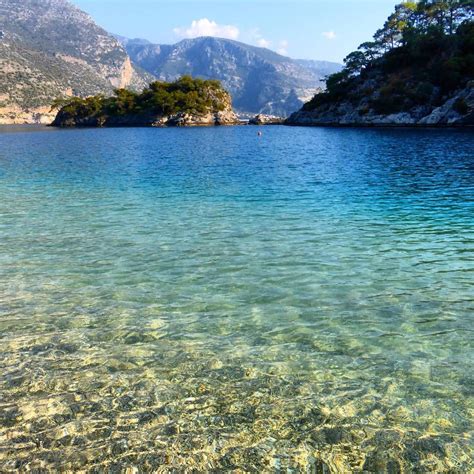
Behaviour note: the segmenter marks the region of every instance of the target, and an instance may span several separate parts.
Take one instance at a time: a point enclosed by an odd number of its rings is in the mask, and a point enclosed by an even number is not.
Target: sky
[[[265,47],[294,58],[324,60],[340,62],[362,42],[370,40],[376,30],[381,27],[397,2],[392,0],[171,0],[72,0],[75,4],[93,16],[96,22],[110,32],[132,38],[144,38],[154,43],[171,44],[185,38],[201,36],[215,36],[233,39],[254,45]]]

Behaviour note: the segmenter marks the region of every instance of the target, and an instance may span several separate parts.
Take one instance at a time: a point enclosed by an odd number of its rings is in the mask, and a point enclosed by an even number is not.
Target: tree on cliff
[[[372,41],[361,44],[357,50],[349,54],[345,59],[345,68],[340,72],[327,78],[326,92],[317,95],[303,108],[309,111],[323,104],[335,102],[344,97],[350,99],[356,82],[367,78],[375,72],[385,75],[399,73],[416,79],[420,84],[420,91],[410,91],[404,90],[403,80],[394,78],[387,82],[386,89],[379,94],[378,105],[383,105],[383,101],[390,97],[406,95],[412,102],[421,102],[435,89],[442,95],[461,87],[470,79],[474,79],[474,0],[422,0],[418,1],[406,1],[397,5],[381,29],[376,32]],[[386,110],[395,111],[402,108],[402,98],[390,105]]]

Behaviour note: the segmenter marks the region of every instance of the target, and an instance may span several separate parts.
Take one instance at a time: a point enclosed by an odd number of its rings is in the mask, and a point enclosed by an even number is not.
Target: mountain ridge
[[[111,95],[117,87],[140,91],[157,78],[165,82],[172,82],[185,75],[206,79],[217,79],[231,93],[236,110],[242,113],[287,116],[324,87],[324,76],[339,70],[341,65],[334,63],[291,59],[270,50],[227,39],[208,37],[183,40],[173,45],[157,45],[143,39],[131,39],[110,33],[97,24],[91,16],[67,0],[0,0],[0,123],[50,123],[54,117],[49,105],[59,97],[86,97],[100,94]]]
[[[0,0],[0,123],[49,122],[53,116],[50,111],[50,104],[56,97],[76,95],[85,96],[101,93],[111,93],[115,87],[129,87],[139,90],[148,83],[148,75],[135,68],[121,43],[102,28],[95,23],[91,16],[81,10],[67,0],[44,0],[40,2],[32,0]]]
[[[283,56],[271,50],[228,39],[205,36],[191,39],[186,39],[174,44],[144,44],[144,40],[126,40],[124,44],[128,53],[134,62],[151,74],[164,81],[172,81],[183,75],[190,75],[203,78],[220,80],[232,94],[235,108],[241,112],[262,113],[285,116],[301,107],[303,103],[324,87],[324,77],[341,69],[341,65],[327,61],[297,60]],[[318,63],[321,67],[318,72]]]

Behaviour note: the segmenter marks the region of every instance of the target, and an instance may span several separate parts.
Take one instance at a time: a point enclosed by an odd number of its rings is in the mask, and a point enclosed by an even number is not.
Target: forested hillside
[[[289,120],[319,123],[388,123],[429,124],[470,123],[474,100],[471,82],[474,78],[474,43],[473,0],[423,0],[418,2],[410,1],[397,5],[394,12],[375,34],[373,40],[360,45],[358,50],[346,56],[344,70],[328,77],[326,92],[317,95]]]

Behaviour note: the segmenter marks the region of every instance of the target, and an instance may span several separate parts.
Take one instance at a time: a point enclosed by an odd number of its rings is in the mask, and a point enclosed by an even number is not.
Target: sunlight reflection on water
[[[28,132],[0,130],[0,470],[7,472],[22,469],[77,469],[208,470],[351,472],[467,472],[473,468],[473,360],[474,178],[473,135],[464,131],[344,130],[270,127],[259,141],[252,126],[214,129],[141,129]]]

